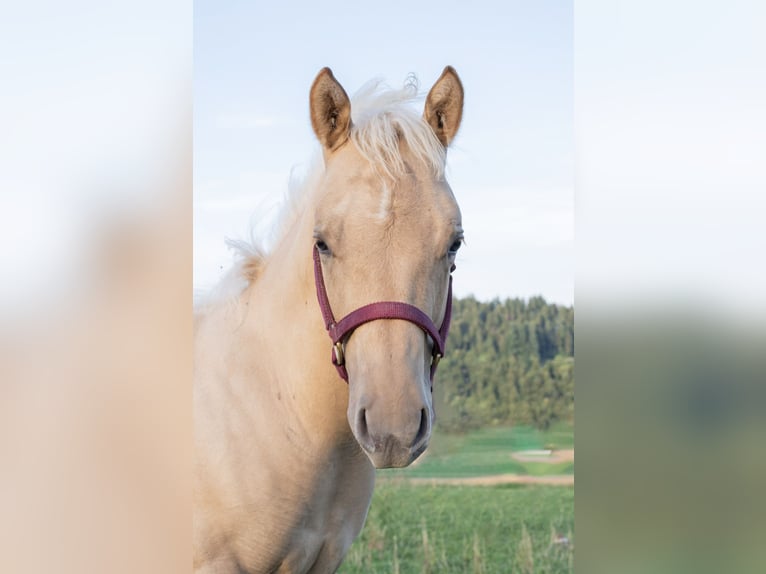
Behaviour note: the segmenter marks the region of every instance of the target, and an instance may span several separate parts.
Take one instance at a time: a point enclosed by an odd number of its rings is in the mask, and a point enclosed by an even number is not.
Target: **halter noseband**
[[[345,367],[344,346],[355,329],[364,323],[381,319],[399,319],[408,321],[420,327],[433,341],[430,371],[431,389],[433,388],[433,379],[438,364],[444,353],[446,340],[450,326],[452,305],[452,278],[450,274],[445,314],[441,326],[438,330],[429,316],[416,307],[407,303],[387,301],[368,304],[355,310],[336,322],[333,315],[325,287],[318,248],[314,245],[313,252],[315,281],[317,297],[327,331],[333,343],[331,359],[341,378],[348,383],[348,374]],[[449,273],[455,270],[454,264]]]

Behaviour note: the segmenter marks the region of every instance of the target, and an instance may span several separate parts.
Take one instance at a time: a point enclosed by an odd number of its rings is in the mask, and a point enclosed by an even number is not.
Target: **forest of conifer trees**
[[[542,298],[496,300],[486,303],[470,297],[454,300],[452,322],[447,345],[447,352],[439,367],[434,386],[437,427],[444,432],[458,432],[489,425],[530,425],[544,430],[557,421],[574,421],[574,308],[548,303]]]

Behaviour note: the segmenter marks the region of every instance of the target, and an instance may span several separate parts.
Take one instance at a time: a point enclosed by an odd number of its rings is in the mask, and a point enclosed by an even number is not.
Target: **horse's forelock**
[[[377,79],[367,83],[351,98],[352,126],[351,137],[360,151],[377,171],[393,179],[406,173],[405,163],[401,153],[401,141],[405,141],[409,151],[416,160],[426,165],[432,172],[434,177],[442,178],[445,160],[445,150],[427,123],[422,119],[422,115],[413,108],[412,103],[423,99],[418,93],[419,85],[415,74],[409,74],[403,87],[398,90],[387,88],[381,80]]]

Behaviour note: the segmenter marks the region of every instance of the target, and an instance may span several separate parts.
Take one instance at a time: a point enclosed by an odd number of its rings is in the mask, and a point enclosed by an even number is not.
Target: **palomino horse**
[[[319,73],[310,91],[310,121],[323,149],[323,163],[291,200],[276,246],[267,254],[252,250],[238,266],[246,287],[229,301],[212,302],[199,309],[195,318],[195,465],[194,568],[197,573],[334,572],[363,526],[374,488],[375,468],[406,467],[426,449],[433,423],[432,376],[443,349],[451,306],[451,272],[463,234],[459,209],[443,173],[447,147],[459,129],[464,93],[456,72],[448,66],[427,95],[423,117],[408,107],[416,87],[393,92],[371,85],[352,101],[327,67]]]

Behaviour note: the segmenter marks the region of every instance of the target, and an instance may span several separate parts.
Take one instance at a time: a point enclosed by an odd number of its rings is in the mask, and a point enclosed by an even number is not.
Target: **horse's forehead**
[[[430,213],[437,219],[454,219],[457,206],[445,181],[436,177],[428,166],[404,154],[406,170],[393,176],[386,173],[383,166],[375,166],[354,149],[337,158],[328,174],[326,199],[331,205],[330,211],[339,216],[353,214],[356,219],[370,219],[385,220],[395,216],[416,216],[422,219]]]

